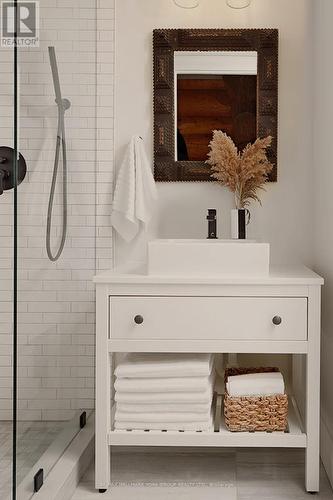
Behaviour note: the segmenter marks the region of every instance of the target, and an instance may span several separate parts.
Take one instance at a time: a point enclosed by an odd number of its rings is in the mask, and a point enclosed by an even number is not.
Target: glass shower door
[[[97,61],[96,0],[70,0],[51,6],[49,0],[22,2],[15,0],[1,3],[0,88],[0,193],[0,239],[0,500],[28,500],[47,480],[48,475],[66,448],[84,423],[83,414],[88,418],[94,407],[94,288],[91,280],[95,273],[96,213],[96,75]]]
[[[18,114],[17,73],[16,69],[17,49],[14,44],[17,37],[16,28],[16,2],[2,2],[0,15],[1,21],[0,68],[0,222],[0,399],[0,499],[15,499],[16,463],[16,442],[17,430],[16,419],[17,407],[16,403],[17,383],[17,285],[18,281],[17,270],[17,225],[18,185],[25,175],[24,162],[18,155],[18,147],[17,126]]]
[[[96,0],[72,0],[53,2],[41,0],[34,3],[38,36],[37,43],[29,46],[19,45],[17,57],[18,82],[17,86],[18,104],[17,135],[18,147],[27,164],[27,176],[17,189],[17,262],[18,276],[17,299],[18,314],[17,335],[17,395],[16,500],[28,500],[38,489],[47,488],[48,475],[70,443],[79,432],[83,421],[80,417],[85,413],[87,418],[94,407],[94,292],[91,280],[95,272],[95,228],[96,206],[95,182],[96,126]],[[17,2],[23,6],[27,2]]]

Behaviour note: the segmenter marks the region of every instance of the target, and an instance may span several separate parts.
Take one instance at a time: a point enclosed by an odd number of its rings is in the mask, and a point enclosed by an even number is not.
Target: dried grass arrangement
[[[252,144],[248,144],[242,152],[239,151],[233,141],[227,134],[220,130],[213,131],[213,138],[210,143],[207,163],[211,166],[212,173],[211,177],[230,189],[234,193],[236,208],[239,209],[245,208],[249,205],[251,201],[256,201],[261,205],[261,201],[257,193],[259,189],[263,189],[269,174],[272,170],[273,166],[268,160],[266,150],[271,145],[272,139],[271,135],[262,139],[258,139]]]

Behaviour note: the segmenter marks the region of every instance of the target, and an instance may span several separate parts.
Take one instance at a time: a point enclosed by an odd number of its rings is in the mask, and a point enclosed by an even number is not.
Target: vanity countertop
[[[124,284],[214,284],[228,285],[241,284],[266,285],[324,285],[324,279],[312,270],[302,265],[294,266],[272,266],[267,276],[225,276],[221,275],[209,276],[202,275],[192,276],[187,275],[185,276],[159,276],[157,275],[123,273],[116,270],[110,270],[102,272],[94,277],[94,283],[101,283]]]

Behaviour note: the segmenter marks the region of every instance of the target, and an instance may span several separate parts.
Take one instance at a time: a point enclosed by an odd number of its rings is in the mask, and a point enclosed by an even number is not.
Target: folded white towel
[[[119,378],[134,378],[138,377],[143,378],[184,377],[189,377],[193,376],[200,377],[208,376],[212,370],[213,356],[209,354],[151,354],[131,353],[126,356],[124,360],[119,363],[115,370],[115,375]]]
[[[179,404],[210,404],[213,393],[213,386],[209,386],[204,392],[149,392],[144,393],[142,392],[138,393],[130,392],[115,392],[115,399],[117,402],[133,404],[161,404]]]
[[[150,412],[138,414],[134,413],[122,412],[116,409],[115,418],[116,421],[121,422],[140,421],[150,423],[154,422],[158,423],[163,422],[196,422],[209,421],[211,412],[210,407],[205,414],[197,413],[184,413],[180,412],[174,413],[156,413]]]
[[[114,385],[116,392],[144,392],[142,393],[150,392],[157,393],[170,392],[190,392],[201,393],[207,391],[213,384],[213,376],[208,377],[161,378],[155,378],[151,379],[147,378],[141,378],[131,379],[125,378],[116,380]]]
[[[247,396],[267,396],[271,395],[284,394],[285,390],[285,386],[282,374],[279,372],[270,372],[268,373],[258,373],[230,376],[227,378],[227,390],[229,395],[234,397]]]
[[[212,419],[209,419],[209,421],[195,422],[164,422],[160,423],[152,422],[148,423],[148,422],[137,421],[127,422],[121,422],[115,421],[115,430],[151,430],[186,431],[209,431],[213,430],[213,426]]]
[[[136,136],[131,139],[124,160],[120,167],[116,182],[114,194],[111,218],[111,222],[116,231],[128,242],[132,240],[137,234],[140,228],[140,223],[146,226],[149,222],[153,214],[154,205],[157,198],[157,192],[151,169],[144,148],[143,141],[140,137]]]
[[[180,412],[185,413],[198,413],[199,415],[206,414],[211,405],[212,398],[205,403],[198,404],[190,403],[186,404],[176,403],[161,403],[153,404],[155,403],[147,404],[134,404],[117,402],[117,410],[124,412],[137,414],[138,419],[140,413],[152,412],[161,414],[168,413],[176,413]]]

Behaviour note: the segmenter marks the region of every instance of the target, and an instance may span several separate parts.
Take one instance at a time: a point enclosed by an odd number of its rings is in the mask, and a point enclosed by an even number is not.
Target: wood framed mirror
[[[209,167],[205,162],[213,130],[218,129],[223,130],[232,138],[240,150],[249,142],[253,142],[257,137],[273,136],[272,144],[267,153],[269,159],[274,166],[269,181],[277,181],[278,101],[278,29],[158,29],[153,31],[154,143],[154,176],[156,181],[212,181]]]

